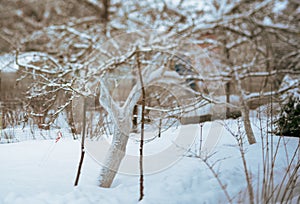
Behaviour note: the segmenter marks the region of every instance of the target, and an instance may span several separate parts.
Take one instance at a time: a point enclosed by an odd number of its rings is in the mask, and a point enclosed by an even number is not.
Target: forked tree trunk
[[[125,155],[127,142],[128,142],[128,134],[120,132],[119,128],[115,127],[114,137],[112,143],[112,144],[109,149],[107,155],[105,159],[105,163],[102,169],[100,181],[100,187],[102,187],[109,188],[111,185],[115,177],[121,163],[121,162]]]
[[[104,187],[109,188],[111,185],[115,177],[123,158],[124,158],[126,151],[126,147],[128,140],[129,134],[131,130],[133,121],[132,119],[134,108],[142,95],[141,90],[143,86],[142,81],[133,86],[127,98],[122,107],[120,106],[113,100],[106,84],[101,78],[100,81],[100,96],[99,100],[104,109],[108,112],[112,119],[115,126],[115,129],[112,143],[108,151],[105,159],[105,163],[100,175],[100,187]],[[148,76],[143,83],[147,84],[161,78],[161,75],[157,73],[162,73],[163,69],[161,67],[159,70],[155,69],[154,75],[150,72],[148,72]],[[142,73],[139,74],[142,76]]]
[[[101,172],[100,177],[100,187],[104,187],[109,188],[111,185],[115,177],[123,158],[124,158],[126,151],[126,147],[128,139],[132,124],[132,120],[131,120],[134,107],[138,100],[139,100],[140,96],[139,92],[137,92],[137,87],[133,88],[126,101],[122,108],[117,105],[110,96],[107,88],[102,81],[100,100],[100,102],[103,107],[110,115],[114,122],[114,130],[112,144],[111,144],[106,156],[104,165]]]

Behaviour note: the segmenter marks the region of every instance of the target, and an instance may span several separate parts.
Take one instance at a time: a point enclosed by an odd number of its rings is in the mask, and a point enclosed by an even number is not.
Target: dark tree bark
[[[133,124],[133,128],[132,128],[134,132],[137,132],[138,118],[138,107],[139,106],[135,105],[133,111],[133,122],[132,120]]]
[[[142,105],[141,124],[141,131],[140,150],[140,162],[139,160],[140,168],[140,194],[139,201],[141,201],[143,199],[144,195],[144,184],[143,165],[143,153],[144,137],[144,133],[145,115],[145,96],[146,96],[144,84],[140,65],[139,56],[139,52],[137,52],[137,63],[138,69],[142,92]]]
[[[78,168],[76,179],[74,185],[75,186],[79,185],[78,184],[80,175],[83,162],[85,154],[85,149],[84,145],[86,129],[86,98],[84,98],[83,101],[83,125],[82,132],[81,149],[81,155]]]

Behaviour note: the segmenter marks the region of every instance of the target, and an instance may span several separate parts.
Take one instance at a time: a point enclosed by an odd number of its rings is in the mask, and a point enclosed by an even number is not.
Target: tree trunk
[[[72,109],[72,105],[70,103],[69,106],[68,104],[66,108],[67,120],[68,124],[71,130],[72,136],[73,134],[73,138],[75,141],[76,137],[76,135],[78,132],[76,129],[75,123],[74,121]]]
[[[229,104],[230,104],[230,82],[227,82],[226,85],[225,89],[226,93],[226,103]],[[230,110],[229,106],[226,106],[226,118],[230,118],[231,114],[230,115]]]
[[[107,32],[107,26],[109,19],[109,14],[110,0],[103,0],[104,11],[103,12],[102,16],[101,16],[104,22],[104,33],[106,36]]]
[[[248,106],[244,100],[245,99],[241,99],[242,101],[242,106],[241,110],[244,126],[247,137],[249,144],[253,144],[257,142],[256,141],[251,125],[250,119],[249,110]]]
[[[114,124],[114,129],[113,140],[111,145],[106,155],[105,162],[100,175],[100,187],[104,187],[109,188],[111,185],[115,177],[121,163],[121,162],[125,155],[126,151],[126,147],[131,129],[132,125],[132,121],[133,109],[140,97],[137,86],[132,90],[123,107],[119,107],[112,99],[108,90],[104,82],[102,81],[101,87],[100,102],[104,109],[108,112],[112,119]],[[132,94],[136,92],[138,94]]]
[[[241,112],[243,120],[245,130],[249,144],[253,144],[256,143],[256,139],[255,139],[253,131],[251,125],[249,112],[249,108],[246,100],[245,99],[245,92],[242,86],[242,83],[238,73],[237,70],[234,69],[234,79],[236,83],[240,101],[241,108]]]
[[[241,81],[240,80],[237,76],[237,72],[236,75],[237,88],[239,96],[241,108],[241,112],[244,125],[245,130],[249,144],[252,144],[256,143],[256,139],[255,139],[253,131],[251,125],[249,112],[249,108],[247,102],[244,98],[244,91],[241,85]]]
[[[100,187],[102,187],[109,188],[111,185],[115,177],[121,163],[121,162],[125,155],[127,142],[128,142],[128,134],[121,132],[119,128],[115,126],[115,130],[114,137],[112,143],[112,144],[109,149],[105,160],[105,164],[102,169],[100,181]]]

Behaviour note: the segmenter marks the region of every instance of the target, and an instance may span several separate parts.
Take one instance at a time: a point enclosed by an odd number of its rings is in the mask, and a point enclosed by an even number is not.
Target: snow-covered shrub
[[[290,96],[287,103],[283,106],[278,120],[276,121],[277,131],[276,133],[280,135],[300,137],[300,102],[299,97],[294,96]]]

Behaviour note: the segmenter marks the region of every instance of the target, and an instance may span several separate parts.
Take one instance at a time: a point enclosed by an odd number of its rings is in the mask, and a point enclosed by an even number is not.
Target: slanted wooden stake
[[[139,58],[139,53],[137,50],[136,60],[137,58],[137,64],[139,76],[140,81],[141,85],[142,93],[142,104],[141,123],[141,131],[140,150],[140,158],[139,162],[140,168],[140,196],[139,201],[141,201],[143,199],[144,195],[144,187],[143,168],[143,154],[144,136],[144,127],[145,119],[144,121],[145,109],[145,90],[142,75]]]
[[[82,126],[83,124],[82,132],[81,149],[81,155],[78,168],[76,179],[74,185],[75,186],[79,185],[78,184],[80,175],[83,162],[85,154],[85,150],[84,145],[86,129],[86,99],[84,96],[83,103],[83,117]]]

